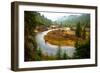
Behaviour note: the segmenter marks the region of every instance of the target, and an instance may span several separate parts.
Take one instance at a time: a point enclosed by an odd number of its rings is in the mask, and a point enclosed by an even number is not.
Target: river
[[[57,52],[59,47],[57,45],[53,45],[46,42],[45,43],[44,37],[47,33],[53,30],[55,30],[57,29],[52,29],[52,30],[48,30],[43,32],[37,33],[36,37],[36,41],[38,45],[41,49],[44,54],[52,55],[56,55]],[[65,52],[66,52],[68,56],[72,57],[75,51],[75,47],[71,46],[61,46],[62,53]]]

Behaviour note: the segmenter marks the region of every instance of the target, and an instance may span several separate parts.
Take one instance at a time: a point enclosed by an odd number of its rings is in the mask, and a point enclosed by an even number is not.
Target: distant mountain
[[[63,16],[61,17],[56,20],[57,22],[61,22],[68,19],[68,16]]]
[[[64,16],[55,21],[56,24],[60,24],[66,26],[75,26],[79,21],[83,26],[84,24],[88,26],[90,25],[90,14],[83,14],[81,15],[76,15]]]

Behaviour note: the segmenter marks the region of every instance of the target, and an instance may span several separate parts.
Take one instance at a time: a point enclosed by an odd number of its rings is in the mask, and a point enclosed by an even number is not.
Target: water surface
[[[44,54],[52,55],[56,55],[56,54],[58,50],[59,46],[50,44],[46,42],[45,43],[44,37],[47,33],[53,30],[56,30],[54,29],[46,31],[38,33],[37,33],[36,37],[36,41],[38,45],[41,49]],[[68,56],[72,57],[75,51],[75,47],[71,46],[62,46],[60,47],[62,51],[63,52],[61,53],[66,52]]]

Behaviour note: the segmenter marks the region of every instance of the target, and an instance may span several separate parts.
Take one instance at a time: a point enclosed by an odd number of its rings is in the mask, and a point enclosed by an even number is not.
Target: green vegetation
[[[74,55],[74,58],[79,59],[90,58],[90,40],[86,40],[86,41],[83,42],[85,43],[77,41],[76,44],[76,51]]]
[[[24,14],[25,20],[24,18],[25,26],[25,36],[24,34],[25,38],[24,41],[25,39],[25,47],[24,45],[25,49],[25,57],[24,55],[25,59],[24,57],[25,61],[32,61],[34,59],[34,55],[33,54],[35,50],[34,48],[38,47],[37,46],[35,39],[34,41],[35,37],[34,38],[35,33],[33,31],[36,26],[35,24],[37,23],[36,19],[35,18],[37,14],[36,12],[32,13],[34,12],[29,12],[25,11],[25,16]],[[34,20],[34,21],[33,22],[33,20]],[[34,44],[34,45],[33,46],[33,44]]]
[[[41,58],[42,56],[42,52],[40,48],[37,48],[35,52],[35,61],[39,61],[43,58]]]
[[[60,47],[61,46],[59,46],[56,56],[56,58],[57,60],[62,59],[62,51]]]
[[[81,33],[82,29],[81,28],[81,24],[79,22],[76,26],[76,35],[77,37],[81,37]]]
[[[62,59],[70,59],[70,58],[66,53],[66,52],[65,50],[62,56]]]
[[[59,46],[56,56],[56,60],[62,60],[69,59],[71,58],[67,55],[66,51],[62,51],[61,47],[60,49],[61,46]]]
[[[90,14],[81,14],[80,16],[76,15],[71,15],[67,17],[68,16],[64,16],[60,18],[53,23],[61,25],[59,24],[61,24],[66,27],[76,27],[76,24],[80,22],[80,23],[83,27],[84,24],[86,24],[86,27],[90,27]]]
[[[56,54],[56,56],[51,55],[43,54],[41,49],[39,48],[38,47],[35,53],[35,60],[33,61],[38,61],[51,60],[59,60],[70,59],[70,57],[65,53],[67,52],[62,52],[61,47],[60,49],[60,45]]]
[[[74,53],[74,58],[79,59],[90,58],[90,38],[89,31],[87,31],[85,30],[90,28],[86,25],[83,25],[83,27],[81,22],[81,26],[79,22],[76,26],[76,35],[77,37],[81,37],[82,39],[83,40],[79,40],[77,39],[75,44],[76,50],[75,55]],[[86,33],[87,33],[87,34],[86,35]]]
[[[35,38],[35,34],[36,34],[34,30],[35,30],[37,26],[42,26],[40,25],[45,26],[45,25],[48,26],[45,24],[49,24],[48,25],[52,22],[46,18],[45,17],[40,15],[40,13],[31,11],[25,11],[24,14],[25,20],[24,18],[25,26],[25,36],[24,34],[25,38],[24,41],[25,39],[25,47],[24,45],[25,49],[25,57],[24,55],[25,59],[24,57],[25,61],[31,61],[35,60],[35,56],[34,53],[36,52],[37,44]]]

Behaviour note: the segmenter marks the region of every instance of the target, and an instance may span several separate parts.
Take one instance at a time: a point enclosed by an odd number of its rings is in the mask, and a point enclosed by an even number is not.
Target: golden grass
[[[53,30],[55,31],[51,31],[47,33],[47,36],[46,34],[44,38],[45,40],[45,41],[51,44],[55,45],[68,46],[74,46],[75,42],[76,38],[77,39],[75,35],[75,32],[73,31],[65,31],[57,30]]]

